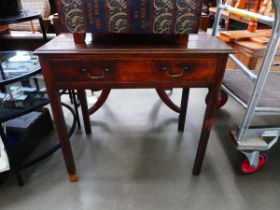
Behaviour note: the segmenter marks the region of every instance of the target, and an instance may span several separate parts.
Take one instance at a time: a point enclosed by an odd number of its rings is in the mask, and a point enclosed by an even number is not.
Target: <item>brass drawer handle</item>
[[[189,70],[189,68],[187,67],[183,67],[181,68],[181,72],[177,74],[173,74],[171,73],[169,68],[165,67],[162,67],[162,70],[167,72],[167,74],[169,77],[176,78],[180,77],[184,75],[185,71]]]
[[[102,70],[102,74],[99,76],[95,76],[91,75],[91,74],[88,70],[84,68],[83,70],[82,68],[82,72],[86,73],[89,78],[92,79],[101,79],[105,78],[106,71],[107,72],[111,71],[110,70],[109,68],[106,68]]]

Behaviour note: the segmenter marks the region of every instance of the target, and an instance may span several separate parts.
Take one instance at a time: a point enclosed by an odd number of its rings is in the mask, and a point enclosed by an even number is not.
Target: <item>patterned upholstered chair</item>
[[[57,0],[57,3],[60,20],[67,31],[73,32],[76,43],[82,41],[86,32],[97,34],[117,33],[130,34],[154,34],[175,35],[179,37],[187,37],[187,34],[192,33],[196,33],[198,30],[200,16],[201,14],[202,0]]]

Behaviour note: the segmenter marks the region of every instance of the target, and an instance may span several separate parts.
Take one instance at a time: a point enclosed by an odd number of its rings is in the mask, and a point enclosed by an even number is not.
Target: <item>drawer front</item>
[[[204,83],[208,81],[211,82],[216,78],[217,70],[217,59],[213,58],[194,58],[174,59],[165,59],[133,59],[121,60],[117,59],[103,60],[50,60],[50,69],[52,73],[52,77],[54,81],[59,83],[72,82],[80,82],[111,83],[151,83],[186,82],[184,81],[196,82],[203,81]]]

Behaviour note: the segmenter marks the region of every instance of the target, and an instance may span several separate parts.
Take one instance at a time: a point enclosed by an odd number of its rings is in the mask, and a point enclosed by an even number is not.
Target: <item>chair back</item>
[[[203,0],[57,0],[57,6],[60,20],[67,31],[75,33],[91,32],[92,33],[109,33],[142,34],[181,34],[198,33],[199,23]]]

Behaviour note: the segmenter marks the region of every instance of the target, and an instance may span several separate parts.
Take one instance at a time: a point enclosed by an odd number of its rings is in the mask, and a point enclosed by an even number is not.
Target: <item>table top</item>
[[[42,16],[41,15],[39,12],[35,11],[25,10],[23,10],[17,15],[2,17],[0,17],[0,24],[11,24],[26,21],[36,19]]]
[[[200,32],[197,34],[192,34],[189,36],[189,40],[186,46],[182,46],[172,42],[168,43],[160,42],[156,40],[138,39],[129,39],[121,40],[117,38],[112,38],[105,40],[95,41],[93,34],[87,34],[85,43],[77,44],[73,41],[73,36],[71,33],[67,33],[61,34],[46,44],[36,50],[33,54],[40,55],[44,55],[71,54],[75,54],[106,55],[110,54],[113,56],[122,56],[125,54],[126,57],[134,57],[136,53],[138,56],[139,54],[151,56],[158,57],[165,55],[178,55],[202,53],[207,54],[225,54],[234,53],[233,49],[229,47],[222,42],[216,38],[204,32]]]
[[[27,77],[34,74],[39,72],[41,69],[39,62],[38,57],[31,52],[27,51],[8,51],[4,52],[0,52],[0,85],[5,85],[9,83],[12,83],[21,79],[24,77]]]

